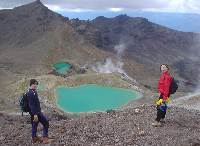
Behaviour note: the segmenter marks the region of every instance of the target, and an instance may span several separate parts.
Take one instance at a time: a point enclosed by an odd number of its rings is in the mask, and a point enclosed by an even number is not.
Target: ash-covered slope
[[[97,113],[84,115],[74,116],[66,115],[68,116],[60,116],[57,114],[51,113],[48,115],[50,120],[49,136],[55,140],[50,144],[53,145],[123,145],[148,145],[157,146],[155,145],[163,146],[167,145],[186,146],[196,146],[200,145],[200,129],[199,125],[200,119],[200,113],[197,111],[191,111],[181,108],[170,108],[170,112],[167,113],[166,123],[161,127],[156,128],[150,125],[154,120],[156,113],[155,106],[140,106],[137,110],[133,109],[129,109],[122,111],[113,111],[109,113]],[[28,121],[30,116],[24,117],[11,115],[1,114],[0,118],[1,126],[0,128],[1,132],[0,141],[2,146],[21,145],[31,145],[31,135],[30,131],[31,125]],[[38,133],[40,133],[42,129],[40,127]]]

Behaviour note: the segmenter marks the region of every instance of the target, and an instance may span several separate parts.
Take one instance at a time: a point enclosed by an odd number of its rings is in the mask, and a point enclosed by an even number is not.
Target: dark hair
[[[160,66],[160,70],[161,72],[161,67],[162,65],[166,66],[166,67],[169,71],[169,65],[167,64],[161,64]]]
[[[35,79],[31,79],[30,82],[30,86],[33,84],[37,84],[38,86],[38,81]]]

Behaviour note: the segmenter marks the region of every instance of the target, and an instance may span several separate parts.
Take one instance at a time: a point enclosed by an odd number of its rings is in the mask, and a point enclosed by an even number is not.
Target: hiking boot
[[[155,121],[156,122],[152,123],[152,126],[159,127],[161,126],[161,122]]]
[[[49,142],[49,138],[47,137],[43,137],[43,144],[48,144]]]
[[[42,141],[41,137],[35,136],[37,137],[33,137],[32,140],[33,143],[39,142],[40,144]]]
[[[163,119],[161,119],[160,122],[164,124],[167,122]]]
[[[52,142],[54,140],[49,138],[50,137],[43,137],[43,144],[48,144]]]

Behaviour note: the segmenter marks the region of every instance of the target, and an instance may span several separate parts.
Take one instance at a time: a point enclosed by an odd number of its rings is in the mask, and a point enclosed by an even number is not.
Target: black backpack
[[[177,81],[173,78],[172,79],[172,80],[169,91],[171,95],[172,94],[173,94],[177,91],[178,87]]]
[[[24,112],[26,113],[30,111],[29,103],[27,94],[28,92],[30,90],[26,90],[28,91],[24,93],[23,94],[20,98],[19,103],[22,114],[22,117]]]

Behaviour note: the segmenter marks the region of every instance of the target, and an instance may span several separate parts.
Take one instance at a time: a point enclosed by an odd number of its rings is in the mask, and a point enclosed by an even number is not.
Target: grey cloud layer
[[[0,8],[11,8],[25,4],[35,1],[33,0],[0,0]]]
[[[113,8],[136,9],[153,10],[175,11],[179,12],[180,11],[185,12],[189,12],[200,13],[200,0],[41,0],[43,3],[51,9],[55,10],[82,9],[91,10],[89,9],[95,10]],[[0,9],[5,8],[12,8],[21,5],[29,3],[35,1],[33,0],[0,0]]]
[[[41,0],[45,5],[49,5],[58,6],[64,9],[74,9],[78,8],[83,9],[102,9],[115,7],[120,8],[143,9],[141,8],[162,8],[166,6],[167,5],[167,1],[165,0]],[[29,3],[35,1],[33,0],[0,0],[0,7],[3,8],[11,8],[24,4]]]
[[[166,2],[165,0],[161,2],[161,0],[59,0],[57,1],[49,1],[48,4],[57,5],[58,5],[63,8],[68,8],[72,9],[76,8],[89,9],[102,9],[115,7],[116,8],[131,8],[135,9],[146,8],[160,8],[165,7],[167,3]]]

